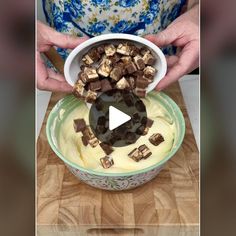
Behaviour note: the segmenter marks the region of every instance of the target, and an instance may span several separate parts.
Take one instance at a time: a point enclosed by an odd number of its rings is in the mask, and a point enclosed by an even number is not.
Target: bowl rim
[[[51,133],[49,124],[51,123],[52,117],[54,113],[58,108],[59,104],[63,103],[66,99],[69,99],[72,95],[67,96],[59,100],[52,109],[50,113],[49,114],[46,125],[46,135],[50,146],[53,150],[56,155],[65,163],[70,166],[81,171],[94,175],[106,177],[128,177],[134,175],[142,174],[145,173],[162,166],[164,164],[171,158],[172,158],[179,149],[183,141],[185,134],[186,129],[184,116],[183,115],[180,109],[176,103],[168,96],[164,93],[159,91],[159,95],[168,100],[168,102],[171,106],[175,112],[176,115],[179,121],[180,131],[180,136],[177,142],[170,152],[159,162],[153,165],[146,168],[134,171],[121,173],[105,173],[82,167],[73,162],[70,161],[63,156],[63,155],[54,144],[52,137],[50,134]]]
[[[71,79],[69,71],[70,66],[72,62],[78,53],[85,48],[86,48],[96,43],[108,40],[112,40],[116,39],[123,40],[128,40],[145,45],[154,51],[158,55],[160,59],[160,63],[162,64],[161,68],[159,69],[159,73],[157,81],[154,80],[149,86],[147,90],[147,92],[149,92],[153,90],[160,81],[162,79],[163,79],[166,74],[167,70],[167,62],[164,54],[160,48],[156,45],[150,41],[142,37],[134,35],[121,33],[108,33],[110,34],[105,34],[94,37],[87,40],[80,44],[72,50],[66,59],[64,66],[64,72],[65,78],[68,83],[73,86],[74,85],[70,83]]]

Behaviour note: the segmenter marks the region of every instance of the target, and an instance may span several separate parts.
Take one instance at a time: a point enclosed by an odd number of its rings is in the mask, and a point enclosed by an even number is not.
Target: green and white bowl
[[[46,130],[48,141],[51,147],[56,154],[65,164],[69,169],[77,178],[94,187],[107,190],[125,190],[135,188],[141,185],[146,183],[152,179],[157,176],[157,175],[164,166],[167,161],[172,158],[181,145],[184,137],[185,131],[185,122],[182,113],[176,103],[169,97],[163,93],[158,93],[152,92],[147,96],[152,96],[155,100],[163,105],[167,110],[174,121],[176,125],[177,131],[173,147],[171,151],[167,154],[163,160],[150,167],[141,170],[125,173],[105,173],[94,171],[90,169],[87,169],[76,164],[67,159],[60,151],[57,139],[59,135],[60,127],[70,112],[76,107],[81,105],[83,101],[77,100],[74,96],[70,95],[60,100],[54,107],[49,115],[46,126]]]

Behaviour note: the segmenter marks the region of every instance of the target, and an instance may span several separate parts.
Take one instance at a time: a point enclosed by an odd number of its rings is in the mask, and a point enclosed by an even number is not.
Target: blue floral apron
[[[133,34],[142,36],[148,34],[154,34],[164,29],[177,17],[178,17],[183,7],[186,3],[186,0],[43,0],[43,8],[46,19],[49,25],[60,32],[79,36],[86,35],[90,37],[102,34],[111,33],[122,33]],[[172,47],[164,48],[164,53],[169,54],[175,53]],[[57,49],[63,58],[66,58],[67,54],[67,50]]]

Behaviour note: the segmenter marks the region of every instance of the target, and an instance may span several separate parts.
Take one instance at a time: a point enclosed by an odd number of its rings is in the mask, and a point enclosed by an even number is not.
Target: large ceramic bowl
[[[70,113],[75,107],[80,106],[82,102],[71,95],[64,98],[57,103],[50,113],[47,121],[46,130],[48,140],[51,147],[56,154],[65,164],[74,175],[81,180],[90,185],[97,188],[108,190],[125,190],[137,187],[149,181],[157,176],[157,175],[169,159],[173,157],[173,156],[179,148],[183,140],[185,132],[185,124],[183,116],[178,106],[173,100],[163,93],[158,93],[152,92],[147,96],[152,96],[155,100],[163,105],[167,110],[171,118],[176,124],[177,131],[173,147],[171,151],[167,154],[163,160],[150,167],[141,170],[125,173],[105,173],[99,172],[84,168],[68,160],[60,151],[58,144],[57,139],[59,135],[60,127],[63,122]]]

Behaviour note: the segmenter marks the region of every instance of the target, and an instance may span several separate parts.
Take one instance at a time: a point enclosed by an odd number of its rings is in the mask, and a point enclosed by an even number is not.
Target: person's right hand
[[[42,58],[41,57],[40,53],[48,51],[51,47],[56,46],[62,48],[68,49],[72,49],[87,39],[87,37],[75,37],[60,33],[42,23],[39,20],[37,23],[37,41],[36,62],[37,66],[36,71],[37,69],[37,87],[42,90],[45,90],[57,92],[72,92],[72,88],[65,80],[64,76],[61,74],[56,72],[51,69],[46,67]]]

